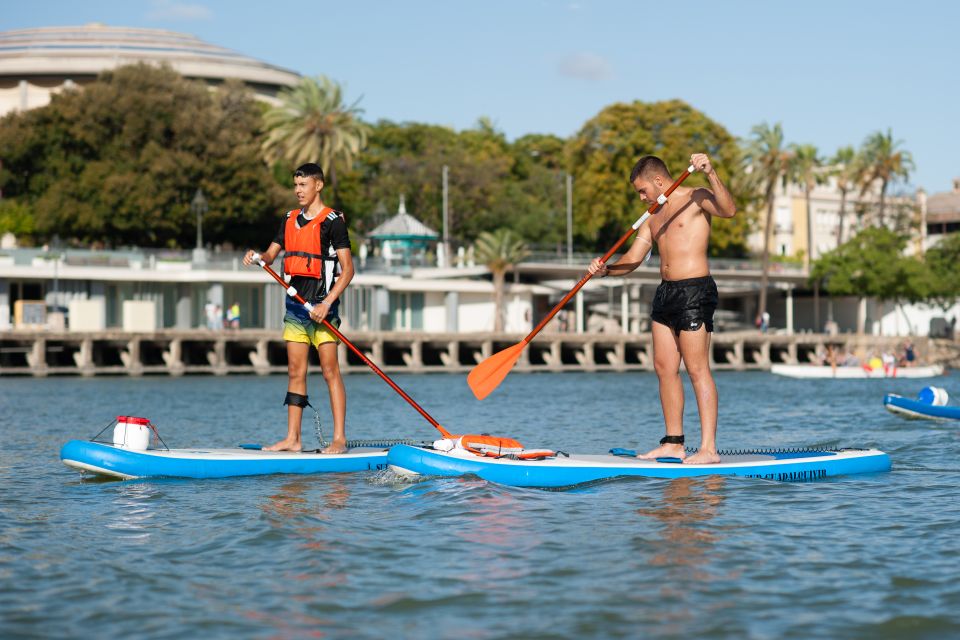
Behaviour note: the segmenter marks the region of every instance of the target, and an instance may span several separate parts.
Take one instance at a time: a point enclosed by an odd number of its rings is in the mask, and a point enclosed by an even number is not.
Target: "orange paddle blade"
[[[482,400],[495,390],[510,371],[526,346],[523,341],[496,353],[485,359],[472,369],[467,378],[468,384],[477,399]]]

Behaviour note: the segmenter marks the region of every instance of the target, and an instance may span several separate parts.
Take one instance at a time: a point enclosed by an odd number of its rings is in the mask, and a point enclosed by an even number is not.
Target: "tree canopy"
[[[13,198],[33,212],[35,235],[42,238],[56,234],[81,242],[108,245],[191,246],[196,234],[195,216],[189,207],[197,188],[203,188],[210,206],[203,220],[204,237],[212,242],[261,243],[272,232],[285,196],[262,161],[259,149],[262,107],[241,83],[231,81],[212,91],[203,83],[186,80],[166,66],[136,65],[105,72],[96,83],[55,95],[48,106],[5,116],[0,123],[0,157],[4,158],[0,185],[6,198]]]
[[[568,142],[566,150],[569,166],[575,178],[574,193],[575,230],[580,242],[595,243],[596,250],[609,248],[651,203],[644,203],[634,192],[629,182],[630,171],[640,157],[649,154],[659,156],[676,176],[687,167],[691,153],[702,152],[708,154],[721,177],[729,186],[731,174],[739,169],[741,154],[735,138],[720,125],[681,100],[651,103],[618,103],[607,107],[583,126]],[[713,227],[710,251],[715,255],[745,255],[749,218],[744,214],[731,219],[716,222]],[[707,181],[695,173],[686,183],[691,186],[707,186]],[[740,194],[733,192],[740,205]]]
[[[902,255],[907,242],[906,237],[886,228],[871,227],[863,230],[847,242],[827,253],[814,263],[811,273],[811,280],[820,280],[828,293],[839,296],[866,296],[886,300],[907,299],[914,302],[926,299],[930,293],[929,279],[923,264],[918,258]]]
[[[555,242],[564,235],[563,227],[557,229],[557,217],[561,220],[563,203],[562,140],[553,136],[539,135],[525,136],[512,144],[487,121],[481,120],[474,129],[459,131],[437,125],[380,121],[372,127],[368,145],[351,171],[341,174],[337,202],[356,220],[360,231],[369,230],[393,211],[401,194],[405,195],[408,210],[427,225],[440,231],[442,224],[442,167],[449,167],[449,220],[451,236],[466,244],[483,232],[508,226],[535,244]]]

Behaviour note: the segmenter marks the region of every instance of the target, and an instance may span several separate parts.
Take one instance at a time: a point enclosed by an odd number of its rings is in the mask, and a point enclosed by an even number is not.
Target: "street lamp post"
[[[443,257],[443,263],[440,267],[449,267],[451,263],[449,238],[448,221],[449,216],[448,211],[448,166],[443,164],[442,171],[442,235]]]
[[[193,253],[194,262],[205,262],[206,255],[203,248],[202,235],[202,220],[203,216],[208,210],[208,203],[203,193],[201,188],[198,188],[191,202],[191,208],[196,216],[196,223],[197,233],[196,246]]]
[[[566,210],[567,244],[567,260],[568,264],[573,264],[573,241],[572,237],[573,217],[572,192],[573,186],[573,177],[569,172],[566,176]]]

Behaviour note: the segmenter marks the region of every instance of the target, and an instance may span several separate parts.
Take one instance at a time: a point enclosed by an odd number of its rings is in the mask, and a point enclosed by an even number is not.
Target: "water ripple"
[[[5,637],[122,637],[379,638],[385,636],[433,638],[615,638],[696,636],[706,638],[942,638],[960,634],[960,588],[957,584],[960,428],[955,425],[902,420],[882,410],[883,392],[913,395],[919,386],[911,381],[790,381],[759,373],[717,374],[721,402],[720,445],[727,448],[823,445],[881,447],[893,456],[894,472],[797,485],[736,478],[628,479],[559,492],[509,488],[472,478],[435,478],[412,482],[389,473],[189,481],[82,482],[55,458],[64,440],[92,435],[116,413],[136,413],[153,417],[172,446],[220,445],[276,438],[284,420],[276,400],[283,378],[101,379],[4,380],[0,389],[0,427],[7,443],[0,457],[0,632]],[[655,377],[649,374],[514,375],[484,404],[473,399],[461,376],[398,376],[398,382],[450,429],[467,432],[486,431],[516,437],[527,444],[581,452],[652,445],[662,434]],[[433,437],[432,428],[372,376],[349,376],[351,437]],[[695,441],[697,432],[696,407],[690,394],[684,418]],[[960,398],[954,377],[938,383]]]

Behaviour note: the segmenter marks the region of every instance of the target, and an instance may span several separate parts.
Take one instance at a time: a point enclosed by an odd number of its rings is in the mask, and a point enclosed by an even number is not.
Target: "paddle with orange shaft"
[[[574,287],[540,322],[522,341],[490,356],[473,368],[467,378],[468,384],[476,397],[481,401],[494,391],[510,371],[520,356],[525,347],[586,283],[593,275],[588,271],[577,283]],[[691,165],[684,172],[648,209],[600,260],[605,263],[635,233],[651,214],[657,211],[674,191],[696,169]]]
[[[332,333],[362,360],[380,377],[446,438],[455,438],[415,401],[385,374],[380,368],[342,334],[334,325],[325,318],[321,321]],[[310,312],[315,307],[298,294],[296,288],[291,286],[265,262],[258,253],[254,253],[252,259],[256,262],[266,271],[282,286],[286,289],[288,295],[302,305]]]

